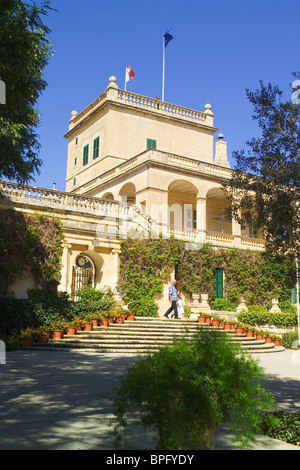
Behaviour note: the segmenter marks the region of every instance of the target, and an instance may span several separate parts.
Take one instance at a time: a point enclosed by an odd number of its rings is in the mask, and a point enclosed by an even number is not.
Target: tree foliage
[[[47,85],[43,77],[43,71],[49,60],[52,53],[52,48],[47,36],[50,31],[41,20],[51,8],[48,1],[43,2],[41,8],[34,1],[31,5],[20,0],[1,0],[0,5],[0,75],[6,86],[6,104],[0,105],[0,177],[25,183],[32,179],[35,172],[39,172],[42,163],[39,157],[40,146],[36,129],[40,123],[40,117],[38,112],[35,108],[36,102]]]
[[[266,85],[260,80],[260,88],[253,92],[246,90],[247,96],[254,108],[253,120],[256,120],[261,131],[261,135],[246,142],[248,150],[235,151],[233,155],[236,161],[235,171],[227,188],[230,194],[231,210],[232,216],[244,227],[248,225],[261,232],[266,242],[266,248],[272,250],[285,253],[289,251],[299,252],[300,242],[300,105],[294,104],[291,98],[287,101],[283,101],[283,93],[278,87],[270,84]],[[293,76],[299,76],[295,72]]]
[[[184,338],[175,339],[170,346],[161,347],[158,351],[139,358],[136,363],[128,365],[120,380],[120,384],[114,402],[115,424],[114,428],[115,442],[118,447],[127,447],[130,443],[129,438],[136,433],[138,423],[146,430],[157,430],[159,435],[158,450],[184,450],[211,448],[213,431],[222,423],[229,422],[233,431],[237,432],[235,439],[242,448],[251,445],[255,433],[259,432],[262,419],[261,412],[269,409],[274,398],[262,387],[266,377],[254,359],[246,356],[240,346],[231,342],[219,332],[205,331],[200,329],[190,341]]]
[[[32,272],[41,286],[47,290],[56,289],[60,279],[60,262],[62,251],[62,245],[63,233],[59,221],[54,218],[50,218],[39,214],[28,215],[12,210],[0,210],[0,294],[7,295],[9,291],[9,287],[17,280],[23,278],[28,272]]]

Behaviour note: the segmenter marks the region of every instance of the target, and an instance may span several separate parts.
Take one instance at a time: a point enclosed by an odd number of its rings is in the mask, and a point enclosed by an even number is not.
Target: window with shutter
[[[88,163],[88,157],[89,149],[89,145],[87,144],[83,149],[83,166],[87,165]]]
[[[100,139],[98,136],[95,140],[94,138],[93,155],[93,159],[94,159],[98,158],[99,154]]]

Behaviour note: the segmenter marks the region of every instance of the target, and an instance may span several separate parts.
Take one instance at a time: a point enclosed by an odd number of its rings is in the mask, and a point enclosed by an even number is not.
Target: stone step
[[[256,338],[246,337],[246,335],[237,335],[234,330],[224,330],[223,328],[213,327],[209,324],[201,324],[191,320],[178,320],[140,317],[132,321],[126,321],[122,324],[111,324],[107,327],[99,326],[93,328],[91,332],[82,331],[78,332],[74,335],[66,335],[61,339],[51,339],[46,343],[33,343],[32,349],[55,350],[75,350],[108,353],[118,353],[141,354],[151,351],[157,350],[160,345],[172,343],[174,337],[183,336],[188,337],[193,335],[197,329],[201,328],[207,330],[217,330],[228,335],[231,341],[235,341],[240,343],[242,348],[252,353],[271,352],[277,352],[285,350],[281,347],[275,347],[274,343],[267,343],[263,340],[256,340]]]

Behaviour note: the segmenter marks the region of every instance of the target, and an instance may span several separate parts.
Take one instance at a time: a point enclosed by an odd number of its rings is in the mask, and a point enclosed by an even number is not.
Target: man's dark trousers
[[[174,310],[174,314],[176,319],[178,318],[177,303],[177,301],[176,300],[172,300],[172,304],[170,308],[167,311],[164,316],[168,318],[168,316],[172,311],[173,310]]]

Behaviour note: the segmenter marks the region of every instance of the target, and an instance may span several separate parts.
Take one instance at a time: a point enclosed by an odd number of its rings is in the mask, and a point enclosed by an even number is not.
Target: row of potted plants
[[[61,319],[50,325],[43,325],[36,329],[28,328],[25,330],[21,330],[20,334],[23,347],[30,347],[33,341],[42,342],[47,342],[51,337],[54,339],[61,339],[64,334],[73,335],[82,330],[87,331],[92,331],[93,327],[100,326],[108,327],[112,323],[122,324],[125,320],[130,321],[134,321],[134,314],[124,309],[116,308],[109,311],[102,311],[97,314],[93,313],[88,313],[82,317],[76,317],[70,320]]]
[[[237,335],[246,335],[246,337],[256,337],[257,340],[265,340],[266,343],[273,342],[276,346],[280,346],[281,337],[277,335],[264,330],[255,328],[247,324],[243,324],[228,320],[228,319],[214,315],[208,314],[200,313],[198,317],[198,322],[203,323],[210,324],[215,327],[221,327],[226,330],[235,330]]]

